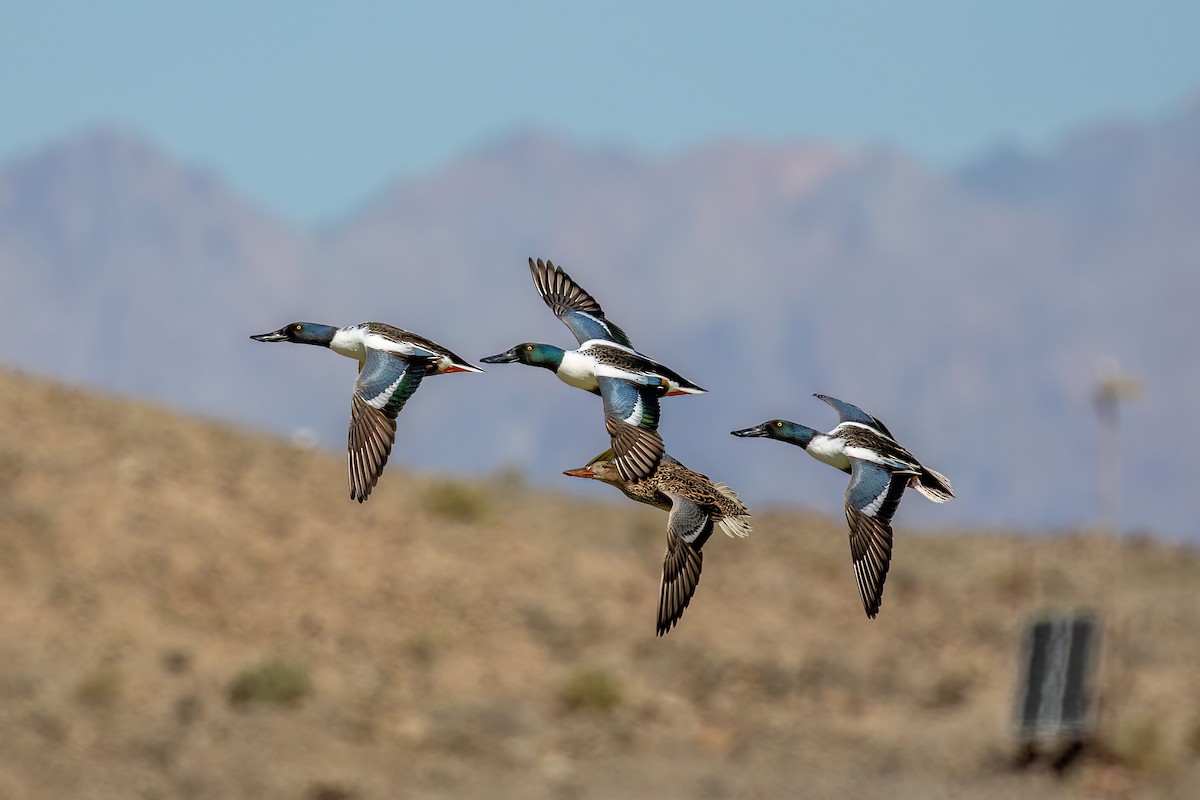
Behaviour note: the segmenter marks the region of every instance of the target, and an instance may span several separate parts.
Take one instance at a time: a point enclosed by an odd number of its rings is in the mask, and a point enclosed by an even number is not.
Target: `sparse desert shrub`
[[[1031,596],[1033,589],[1033,577],[1023,564],[1015,560],[993,570],[989,576],[988,580],[999,599],[1011,602]]]
[[[1152,718],[1145,717],[1134,719],[1124,719],[1119,721],[1112,741],[1111,753],[1120,762],[1130,768],[1145,772],[1161,769],[1169,765],[1170,759],[1158,722]]]
[[[765,658],[761,658],[748,665],[749,678],[751,683],[762,696],[770,700],[781,700],[791,693],[796,681],[796,671],[789,669],[775,661]]]
[[[823,696],[828,690],[841,689],[854,692],[859,691],[861,682],[859,677],[850,664],[828,655],[817,654],[809,657],[800,665],[796,675],[795,688],[806,695],[816,698]]]
[[[732,666],[729,661],[715,658],[709,650],[684,646],[678,652],[678,659],[672,663],[682,665],[677,669],[678,687],[684,690],[687,696],[700,707],[707,707],[720,687],[728,680]]]
[[[18,451],[10,450],[0,451],[0,482],[7,483],[12,483],[20,476],[25,469],[26,459],[24,455]]]
[[[959,673],[942,674],[934,683],[926,699],[925,704],[928,708],[937,709],[950,709],[963,705],[967,700],[975,682],[969,676]]]
[[[903,695],[907,695],[909,690],[908,675],[901,660],[893,654],[888,654],[874,660],[868,669],[863,682],[862,690],[866,695],[879,700],[894,698]]]
[[[622,691],[618,679],[602,668],[592,667],[583,667],[574,671],[563,688],[561,695],[561,699],[566,708],[572,711],[585,710],[592,710],[607,712],[616,707],[622,700]]]
[[[508,701],[487,702],[436,707],[428,717],[425,744],[431,748],[469,758],[503,754],[511,743],[529,732],[530,728],[519,703]]]
[[[527,478],[524,468],[518,464],[510,464],[495,469],[488,478],[488,483],[496,489],[502,492],[518,492],[524,490],[527,484]]]
[[[337,782],[315,782],[308,787],[306,794],[306,800],[354,800],[360,796],[359,792],[353,788]]]
[[[111,709],[118,703],[123,693],[124,683],[122,676],[117,670],[111,667],[101,667],[84,676],[75,689],[75,698],[81,704],[90,708],[99,709]]]
[[[1194,758],[1200,758],[1200,719],[1193,720],[1193,722],[1186,736],[1185,745],[1189,755]]]
[[[164,670],[169,673],[177,675],[187,673],[191,667],[192,657],[187,651],[180,649],[172,649],[163,653],[161,661]]]
[[[427,627],[415,630],[406,637],[404,647],[407,654],[415,663],[425,667],[431,667],[443,653],[450,649],[453,638],[449,632],[442,628],[435,628]]]
[[[451,480],[442,480],[432,484],[426,492],[424,498],[424,505],[432,513],[440,517],[460,522],[473,522],[483,519],[487,510],[487,501],[483,492],[476,488],[463,482]]]
[[[314,691],[307,671],[303,667],[283,659],[271,659],[249,668],[238,674],[229,686],[228,695],[230,703],[236,706],[246,706],[257,703],[281,706],[294,706]]]
[[[579,638],[577,626],[561,620],[547,612],[544,608],[537,606],[527,606],[521,609],[522,618],[526,627],[537,641],[559,658],[570,659],[577,652],[579,645]]]
[[[182,725],[189,725],[200,719],[203,713],[203,704],[200,698],[193,694],[188,694],[177,699],[174,706],[175,718],[178,723]]]
[[[889,590],[893,601],[903,598],[907,599],[913,597],[921,590],[922,584],[910,566],[902,563],[897,565],[893,565],[887,580]]]

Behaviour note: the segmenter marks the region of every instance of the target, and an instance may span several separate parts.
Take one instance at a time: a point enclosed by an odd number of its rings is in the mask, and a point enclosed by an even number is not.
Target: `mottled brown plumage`
[[[713,483],[707,476],[689,469],[669,455],[664,455],[656,469],[646,477],[628,481],[622,478],[617,465],[613,463],[613,450],[608,450],[593,459],[586,467],[565,471],[567,475],[598,480],[615,486],[631,499],[669,512],[667,546],[664,560],[657,617],[657,635],[662,636],[676,624],[689,604],[699,582],[702,566],[702,547],[710,536],[716,524],[730,536],[743,537],[752,532],[747,519],[749,512],[732,489],[722,483]]]

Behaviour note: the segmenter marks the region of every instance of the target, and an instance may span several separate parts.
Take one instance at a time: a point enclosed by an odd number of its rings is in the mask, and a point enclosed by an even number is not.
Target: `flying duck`
[[[664,454],[656,468],[646,477],[630,480],[624,478],[614,462],[614,451],[610,449],[593,458],[585,467],[564,471],[567,476],[594,479],[615,486],[631,499],[669,512],[667,527],[667,547],[664,559],[657,615],[657,636],[663,636],[678,622],[696,590],[702,567],[702,547],[713,532],[714,523],[732,537],[746,537],[752,530],[747,518],[751,515],[735,492],[723,483],[713,483],[707,476],[690,470],[668,454]]]
[[[395,440],[397,415],[426,376],[458,372],[483,372],[447,349],[429,339],[384,323],[370,322],[341,328],[308,322],[293,322],[273,332],[250,336],[258,342],[291,342],[322,346],[358,361],[358,376],[354,386],[348,441],[348,464],[350,497],[361,503],[369,496],[385,466]]]
[[[502,353],[480,359],[484,363],[518,363],[550,369],[561,380],[569,385],[600,395],[603,401],[605,424],[615,452],[614,462],[623,480],[632,480],[650,475],[663,456],[664,446],[658,431],[660,409],[659,400],[662,396],[705,393],[704,389],[635,350],[627,334],[606,318],[598,302],[572,279],[563,269],[550,262],[529,258],[529,267],[535,286],[545,303],[576,337],[579,347],[575,350],[567,350],[548,344],[530,342],[519,344]]]
[[[946,476],[924,466],[906,449],[899,445],[884,423],[853,405],[825,395],[815,394],[839,413],[839,424],[827,434],[783,419],[771,420],[755,427],[731,432],[733,436],[774,438],[801,447],[813,457],[852,475],[845,495],[845,514],[849,527],[853,564],[862,601],[868,618],[875,618],[880,608],[883,588],[890,564],[893,534],[890,523],[906,487],[912,487],[932,501],[942,503],[955,496]]]

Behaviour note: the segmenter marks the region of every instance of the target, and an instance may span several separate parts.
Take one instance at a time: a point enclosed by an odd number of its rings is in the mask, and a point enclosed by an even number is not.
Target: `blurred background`
[[[836,796],[1184,796],[1200,775],[1200,636],[1190,615],[1200,598],[1199,528],[1185,496],[1199,483],[1195,298],[1200,291],[1200,8],[1188,3],[1013,2],[987,9],[931,0],[901,5],[761,2],[700,11],[691,4],[371,4],[308,10],[285,4],[7,4],[0,32],[0,366],[0,601],[1,797],[623,797]],[[531,255],[561,263],[643,350],[711,391],[665,402],[661,431],[672,455],[737,489],[755,512],[755,538],[711,543],[704,581],[680,628],[658,641],[652,629],[665,516],[560,474],[607,446],[598,402],[539,371],[505,365],[426,382],[404,411],[389,468],[367,505],[346,501],[343,448],[353,367],[336,356],[247,339],[297,319],[341,325],[376,319],[417,331],[473,361],[522,341],[574,342],[537,297],[525,265]],[[897,551],[880,619],[861,618],[840,517],[845,477],[784,445],[734,440],[727,432],[781,416],[827,431],[837,420],[812,392],[844,398],[882,419],[921,460],[951,478],[959,498],[941,507],[909,498],[897,513]],[[1045,607],[1102,609],[1109,631],[1099,682],[1105,700],[1093,755],[1070,773],[1011,768],[1018,643],[1027,616]]]

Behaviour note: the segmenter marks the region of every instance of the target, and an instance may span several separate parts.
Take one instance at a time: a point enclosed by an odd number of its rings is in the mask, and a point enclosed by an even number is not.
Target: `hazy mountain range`
[[[729,482],[752,502],[797,502],[839,515],[844,476],[779,443],[733,439],[727,432],[779,415],[827,429],[837,418],[810,394],[819,391],[859,404],[880,418],[925,462],[952,478],[960,499],[938,508],[913,495],[899,511],[898,524],[1013,524],[1034,528],[1090,523],[1097,518],[1097,424],[1091,401],[1097,358],[1110,355],[1146,382],[1147,395],[1123,408],[1125,524],[1190,539],[1200,535],[1182,494],[1200,483],[1194,410],[1200,393],[1196,299],[1200,294],[1200,103],[1150,123],[1114,122],[1085,127],[1045,154],[1001,149],[955,171],[938,170],[894,151],[728,141],[665,158],[584,146],[535,132],[512,135],[421,178],[396,184],[344,219],[315,230],[298,229],[247,202],[220,176],[180,163],[131,133],[89,131],[0,165],[0,361],[23,369],[282,432],[311,428],[327,448],[343,446],[353,364],[316,349],[253,343],[247,337],[297,319],[342,324],[378,319],[413,329],[473,360],[525,340],[573,342],[536,296],[524,261],[532,254],[562,263],[644,350],[710,390],[710,395],[666,400],[662,430],[670,451],[692,467]],[[500,365],[483,375],[451,375],[426,382],[401,416],[395,460],[415,467],[475,472],[516,465],[547,485],[606,446],[598,401],[530,368]]]

